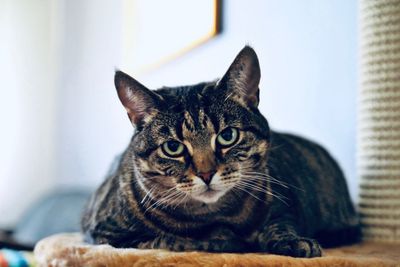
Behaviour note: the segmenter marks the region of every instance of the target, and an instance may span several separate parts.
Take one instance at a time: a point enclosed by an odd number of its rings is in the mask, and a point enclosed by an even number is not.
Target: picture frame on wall
[[[123,67],[131,73],[144,73],[156,69],[169,62],[189,52],[199,46],[213,39],[222,32],[222,0],[170,0],[166,1],[156,0],[124,0],[123,7]]]

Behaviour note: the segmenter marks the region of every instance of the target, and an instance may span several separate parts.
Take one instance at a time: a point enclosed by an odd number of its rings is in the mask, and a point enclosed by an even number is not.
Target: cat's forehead
[[[177,122],[174,126],[182,126],[183,130],[188,136],[197,133],[206,131],[215,133],[227,126],[235,120],[240,121],[242,116],[243,108],[236,103],[226,100],[223,95],[219,94],[219,90],[215,88],[216,84],[214,81],[210,83],[201,83],[196,85],[190,86],[175,87],[171,88],[166,87],[156,91],[164,99],[164,108],[161,109],[160,120],[164,120],[164,117],[168,117]]]
[[[156,90],[157,93],[163,96],[171,96],[178,97],[184,99],[189,99],[198,94],[200,94],[204,93],[207,89],[212,88],[214,88],[217,82],[213,81],[214,82],[204,82],[192,85],[181,86],[171,87],[165,86],[161,88]]]
[[[163,97],[165,105],[156,118],[157,123],[152,125],[157,127],[152,127],[156,135],[160,134],[160,128],[169,127],[169,136],[175,136],[179,139],[187,141],[194,145],[203,146],[210,143],[210,140],[225,124],[222,111],[215,108],[222,105],[210,101],[216,97],[209,98],[211,94],[206,92],[206,89],[212,87],[214,83],[203,83],[198,85],[172,88],[163,88],[155,91]]]
[[[203,108],[199,108],[196,112],[192,112],[185,111],[183,117],[181,125],[179,125],[183,139],[188,141],[196,146],[204,146],[208,144],[213,135],[215,135],[220,127],[221,122],[214,122],[210,119],[210,115],[205,112]]]
[[[164,99],[165,108],[172,111],[177,112],[188,111],[193,113],[197,110],[202,106],[211,104],[208,99],[209,96],[211,96],[212,92],[215,92],[215,83],[211,82],[209,83],[201,83],[194,85],[175,87],[164,87],[155,91]]]

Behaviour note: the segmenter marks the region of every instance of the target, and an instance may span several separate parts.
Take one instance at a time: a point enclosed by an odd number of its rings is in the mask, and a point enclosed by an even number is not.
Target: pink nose
[[[207,185],[210,184],[211,181],[213,176],[215,173],[215,171],[209,171],[211,172],[199,173],[196,175],[201,178]]]

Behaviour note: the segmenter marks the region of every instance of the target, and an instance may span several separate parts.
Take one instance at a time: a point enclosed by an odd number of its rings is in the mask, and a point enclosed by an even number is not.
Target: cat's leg
[[[278,220],[274,222],[265,226],[263,230],[258,236],[258,241],[260,249],[263,251],[275,254],[297,257],[303,257],[307,258],[314,257],[318,257],[322,255],[322,250],[319,244],[316,240],[310,238],[304,237],[298,235],[296,229],[295,224],[290,221],[284,220],[280,221]]]
[[[154,239],[144,242],[139,243],[137,247],[143,249],[165,249],[173,251],[195,251],[222,252],[243,252],[249,250],[248,246],[243,242],[236,239],[218,239],[200,240],[189,238],[185,238],[168,234],[164,234],[159,236]]]

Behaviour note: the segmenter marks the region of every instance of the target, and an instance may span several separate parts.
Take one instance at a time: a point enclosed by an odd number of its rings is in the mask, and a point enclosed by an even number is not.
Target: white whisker
[[[260,177],[252,175],[242,174],[241,176],[245,178],[247,178],[253,180],[259,180],[266,181],[283,186],[283,187],[288,188],[289,186],[282,182],[274,179],[272,179],[269,177]]]
[[[251,192],[242,187],[238,186],[237,186],[234,188],[241,190],[245,192],[256,199],[262,202],[267,202],[264,200],[262,200]]]

